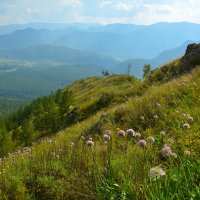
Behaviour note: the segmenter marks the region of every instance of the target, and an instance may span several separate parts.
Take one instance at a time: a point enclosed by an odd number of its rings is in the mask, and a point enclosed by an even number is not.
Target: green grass
[[[60,132],[55,136],[38,141],[30,148],[11,154],[3,159],[0,166],[0,199],[14,199],[18,200],[29,199],[72,199],[76,200],[81,199],[117,200],[125,199],[129,200],[136,199],[169,200],[200,199],[200,162],[199,153],[200,139],[199,125],[200,117],[199,113],[200,101],[200,69],[198,68],[189,74],[184,75],[167,83],[147,86],[133,78],[115,75],[104,79],[97,77],[79,81],[69,87],[75,94],[75,100],[82,110],[99,103],[100,96],[106,93],[112,94],[112,99],[105,105],[82,121]],[[120,139],[117,133],[120,129],[126,130],[131,128],[143,135],[139,140],[127,136]],[[165,175],[157,179],[153,179],[150,175],[149,170],[157,165],[165,171]],[[161,153],[164,143],[168,145],[176,155],[166,158],[162,157]],[[148,136],[153,136],[156,141],[152,144],[148,143],[144,149],[138,146],[138,141],[142,139],[146,140]],[[107,129],[113,133],[108,143],[104,145],[103,135]],[[94,146],[90,147],[85,144],[91,136],[94,142]],[[184,150],[188,150],[192,153],[189,157],[184,156]],[[186,130],[182,127],[186,123],[190,124],[190,128]],[[160,131],[165,131],[165,136],[160,136]],[[194,121],[188,121],[188,116],[193,117]],[[85,140],[81,139],[80,135],[84,135]],[[74,145],[69,144],[74,141]],[[159,116],[156,120],[155,115]]]

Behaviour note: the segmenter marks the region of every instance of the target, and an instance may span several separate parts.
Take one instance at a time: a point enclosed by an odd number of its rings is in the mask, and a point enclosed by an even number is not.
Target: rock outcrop
[[[186,71],[190,71],[198,65],[200,65],[200,44],[191,44],[189,45],[188,46],[186,52],[182,59],[184,64],[183,65],[183,69],[181,70]]]

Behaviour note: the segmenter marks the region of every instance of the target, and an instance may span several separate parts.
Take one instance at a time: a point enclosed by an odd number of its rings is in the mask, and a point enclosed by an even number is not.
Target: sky
[[[189,22],[200,23],[200,0],[0,0],[0,25],[19,23],[42,22],[74,23],[98,23],[105,24],[116,23],[149,24],[160,22],[179,22],[185,21]]]

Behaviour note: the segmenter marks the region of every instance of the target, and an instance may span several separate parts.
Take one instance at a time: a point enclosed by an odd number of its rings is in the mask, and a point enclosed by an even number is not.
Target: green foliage
[[[143,71],[143,78],[147,78],[151,72],[151,68],[150,64],[146,64],[145,66],[144,64]]]
[[[22,100],[18,100],[7,98],[0,97],[0,118],[2,118],[9,114],[10,113],[14,112],[18,110],[19,110],[20,107],[24,107],[27,103],[27,101]]]
[[[102,74],[105,78],[106,77],[110,75],[108,71],[106,70],[104,71],[103,69]]]

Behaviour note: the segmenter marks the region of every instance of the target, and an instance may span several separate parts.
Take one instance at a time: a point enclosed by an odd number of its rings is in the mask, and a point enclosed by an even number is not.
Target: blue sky
[[[108,24],[109,23],[123,23],[146,24],[150,24],[162,21],[169,22],[186,21],[200,23],[200,0],[0,0],[0,24],[22,23],[35,22],[54,22],[71,23],[75,22]]]

